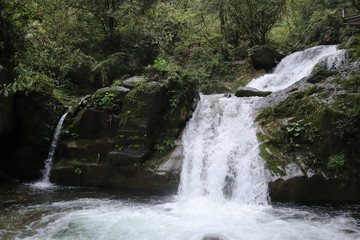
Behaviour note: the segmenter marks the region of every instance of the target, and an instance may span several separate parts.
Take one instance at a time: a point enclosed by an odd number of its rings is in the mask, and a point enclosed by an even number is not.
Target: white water
[[[45,163],[44,169],[42,171],[42,176],[40,180],[32,185],[34,187],[41,188],[45,188],[53,186],[51,185],[50,180],[49,181],[51,168],[53,164],[54,155],[55,153],[61,130],[63,123],[68,113],[67,111],[60,119],[56,127],[49,150],[48,156],[44,163]]]
[[[261,77],[252,80],[247,86],[250,87],[256,88],[263,91],[278,91],[286,88],[305,77],[310,75],[315,65],[318,63],[324,64],[328,70],[338,69],[346,63],[346,50],[338,50],[337,45],[331,45],[329,46],[319,46],[307,49],[303,51],[294,53],[284,58],[277,66],[272,74],[267,74]]]
[[[238,202],[240,204],[267,204],[267,183],[265,177],[263,164],[259,156],[255,129],[253,126],[254,121],[251,115],[258,98],[226,98],[221,95],[216,95],[204,96],[203,94],[197,108],[185,131],[183,139],[184,151],[184,160],[181,174],[180,197],[188,199],[199,197],[205,197],[217,201],[222,201],[226,199]]]
[[[94,239],[110,240],[114,239],[131,240],[201,240],[208,234],[231,240],[356,240],[360,239],[359,222],[347,212],[312,208],[273,206],[267,203],[267,187],[263,164],[258,155],[258,146],[253,125],[252,110],[259,98],[223,98],[216,96],[202,96],[193,117],[187,126],[183,138],[185,153],[179,193],[174,199],[163,199],[152,203],[133,200],[115,200],[91,198],[76,198],[76,200],[48,202],[31,206],[26,205],[10,215],[18,216],[22,219],[35,218],[19,231],[15,231],[16,239],[36,240],[41,239]],[[270,78],[263,77],[263,81],[268,81],[265,85],[280,89],[288,84],[274,76]],[[323,54],[334,51],[333,46],[321,47]],[[319,49],[315,48],[313,54],[309,51],[309,56],[316,55]],[[290,64],[287,69],[291,71],[297,67]],[[301,73],[294,73],[287,76],[299,77]],[[290,82],[297,81],[291,77]],[[300,56],[302,52],[294,54]]]

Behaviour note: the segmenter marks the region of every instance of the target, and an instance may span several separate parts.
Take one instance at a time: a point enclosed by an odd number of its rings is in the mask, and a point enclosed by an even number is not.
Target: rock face
[[[136,77],[124,81],[123,86],[109,87],[100,89],[93,95],[84,99],[75,107],[63,126],[65,134],[59,144],[55,164],[51,172],[51,181],[61,184],[68,185],[93,186],[114,186],[126,189],[155,192],[174,191],[177,187],[177,182],[174,178],[173,165],[157,172],[156,167],[159,163],[168,159],[163,153],[169,145],[174,146],[173,141],[180,133],[190,115],[194,92],[184,92],[185,98],[178,98],[178,104],[172,105],[173,98],[171,94],[176,85],[172,83],[161,84],[157,82],[145,82],[144,78]]]
[[[235,95],[235,96],[240,97],[249,97],[256,96],[263,97],[267,96],[271,94],[271,92],[267,91],[261,91],[255,88],[249,87],[239,87],[236,92]]]
[[[263,99],[263,108],[257,118],[258,124],[258,138],[261,142],[260,152],[272,176],[269,186],[271,199],[275,201],[290,201],[312,203],[337,202],[360,202],[360,159],[360,131],[359,127],[360,121],[360,100],[358,78],[359,63],[352,63],[348,68],[337,71],[320,70],[284,90],[274,93]],[[297,174],[292,174],[286,168],[290,165],[297,166]]]
[[[285,202],[316,203],[335,203],[350,202],[357,203],[360,199],[360,190],[359,186],[360,182],[357,180],[348,180],[331,178],[327,179],[319,175],[315,175],[311,177],[304,176],[300,177],[295,177],[285,180],[281,178],[269,184],[270,194],[271,201]]]

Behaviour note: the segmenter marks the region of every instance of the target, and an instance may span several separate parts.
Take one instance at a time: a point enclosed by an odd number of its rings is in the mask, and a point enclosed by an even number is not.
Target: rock
[[[112,87],[107,87],[99,89],[98,89],[94,95],[95,98],[99,98],[104,96],[107,93],[112,93],[118,96],[118,97],[122,98],[131,90],[129,89],[124,87],[118,86],[114,86]]]
[[[149,170],[130,166],[117,166],[106,164],[83,163],[75,162],[70,162],[65,165],[58,163],[54,165],[51,172],[50,181],[58,184],[70,186],[80,186],[103,187],[115,187],[123,190],[138,191],[149,193],[156,193],[158,194],[171,193],[177,192],[178,182],[174,181],[169,177],[156,174]]]
[[[160,114],[163,108],[164,104],[164,90],[162,86],[157,83],[151,82],[142,84],[134,89],[124,98],[123,109],[123,113],[122,118],[124,119],[123,123],[121,127],[125,129],[128,122],[132,119],[146,119],[147,124],[151,130],[153,129],[160,118]]]
[[[227,240],[228,238],[221,234],[207,234],[201,239],[204,240]]]
[[[108,157],[111,164],[114,165],[131,165],[144,162],[144,161],[148,154],[148,151],[144,150],[125,149],[123,150],[116,150],[109,153],[108,152]]]
[[[187,120],[191,115],[191,109],[195,93],[195,87],[185,87],[176,82],[171,82],[165,85],[157,82],[144,82],[142,78],[132,78],[125,81],[129,83],[134,81],[140,83],[128,88],[120,87],[111,87],[99,89],[86,103],[78,103],[79,107],[63,126],[64,131],[69,133],[60,140],[50,180],[58,184],[78,186],[99,186],[118,187],[124,189],[148,192],[173,192],[177,190],[181,162],[180,153],[168,154],[169,149],[161,150],[164,152],[154,154],[155,145],[174,140],[179,135]],[[112,110],[102,107],[110,99],[120,107]],[[164,160],[160,169],[156,168],[160,160]],[[175,94],[184,88],[180,95]],[[142,165],[145,161],[149,161],[146,165]],[[113,95],[105,95],[109,92]]]
[[[177,145],[174,150],[170,152],[168,156],[166,156],[164,161],[158,166],[155,172],[160,175],[171,176],[179,177],[181,172],[183,157],[184,159],[183,152],[183,147],[181,143],[181,141],[178,141]]]
[[[288,202],[309,203],[313,204],[330,203],[353,202],[360,202],[360,197],[359,180],[330,179],[327,179],[319,175],[315,175],[309,178],[305,176],[299,177],[294,177],[286,180],[280,179],[269,183],[269,194],[272,201],[277,202]]]
[[[124,86],[128,88],[132,89],[139,85],[140,84],[145,83],[145,78],[142,76],[136,76],[132,77],[123,81],[122,84]]]
[[[264,69],[267,71],[269,71],[275,67],[281,60],[281,59],[285,57],[285,55],[273,49],[268,46],[261,46],[254,50],[250,57],[253,63],[254,68],[257,69]]]
[[[240,97],[249,97],[256,96],[263,97],[267,96],[271,94],[271,92],[267,91],[261,91],[255,88],[247,87],[239,87],[236,92],[235,95],[235,96]]]
[[[233,97],[232,96],[231,93],[226,93],[225,92],[224,97],[229,98]]]
[[[91,108],[89,109],[84,109],[79,112],[74,121],[71,128],[72,132],[77,134],[80,138],[96,139],[104,137],[115,137],[118,127],[119,121],[120,120],[113,115],[103,110],[99,110]]]
[[[204,92],[204,94],[220,94],[228,92],[231,92],[231,88],[232,86],[231,82],[217,82],[209,89]]]

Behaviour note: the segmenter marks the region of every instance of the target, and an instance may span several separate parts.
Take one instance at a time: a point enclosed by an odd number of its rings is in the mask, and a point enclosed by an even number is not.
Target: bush
[[[325,10],[321,11],[316,11],[312,14],[309,25],[305,32],[304,39],[306,44],[310,44],[314,43],[321,44],[335,44],[339,42],[340,36],[340,29],[342,25],[342,21],[341,18],[336,10],[333,11],[329,10]]]
[[[327,168],[331,170],[336,171],[338,173],[344,170],[346,164],[345,157],[343,153],[338,154],[334,155],[333,155],[329,157],[327,164]]]

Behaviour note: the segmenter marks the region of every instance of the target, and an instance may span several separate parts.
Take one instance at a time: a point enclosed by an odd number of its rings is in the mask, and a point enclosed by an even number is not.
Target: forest
[[[358,15],[360,4],[359,0],[296,0],[260,0],[186,0],[172,1],[148,0],[144,1],[108,0],[1,0],[0,4],[1,82],[1,95],[6,96],[17,91],[47,91],[59,99],[71,101],[75,97],[92,91],[97,88],[111,85],[134,75],[155,75],[162,78],[174,78],[178,81],[188,81],[196,83],[197,92],[207,92],[216,82],[233,73],[232,62],[245,60],[260,49],[266,48],[286,54],[320,44],[335,44],[344,43],[352,36],[356,36],[359,28],[349,27],[342,24],[341,9],[345,9],[346,15]]]

